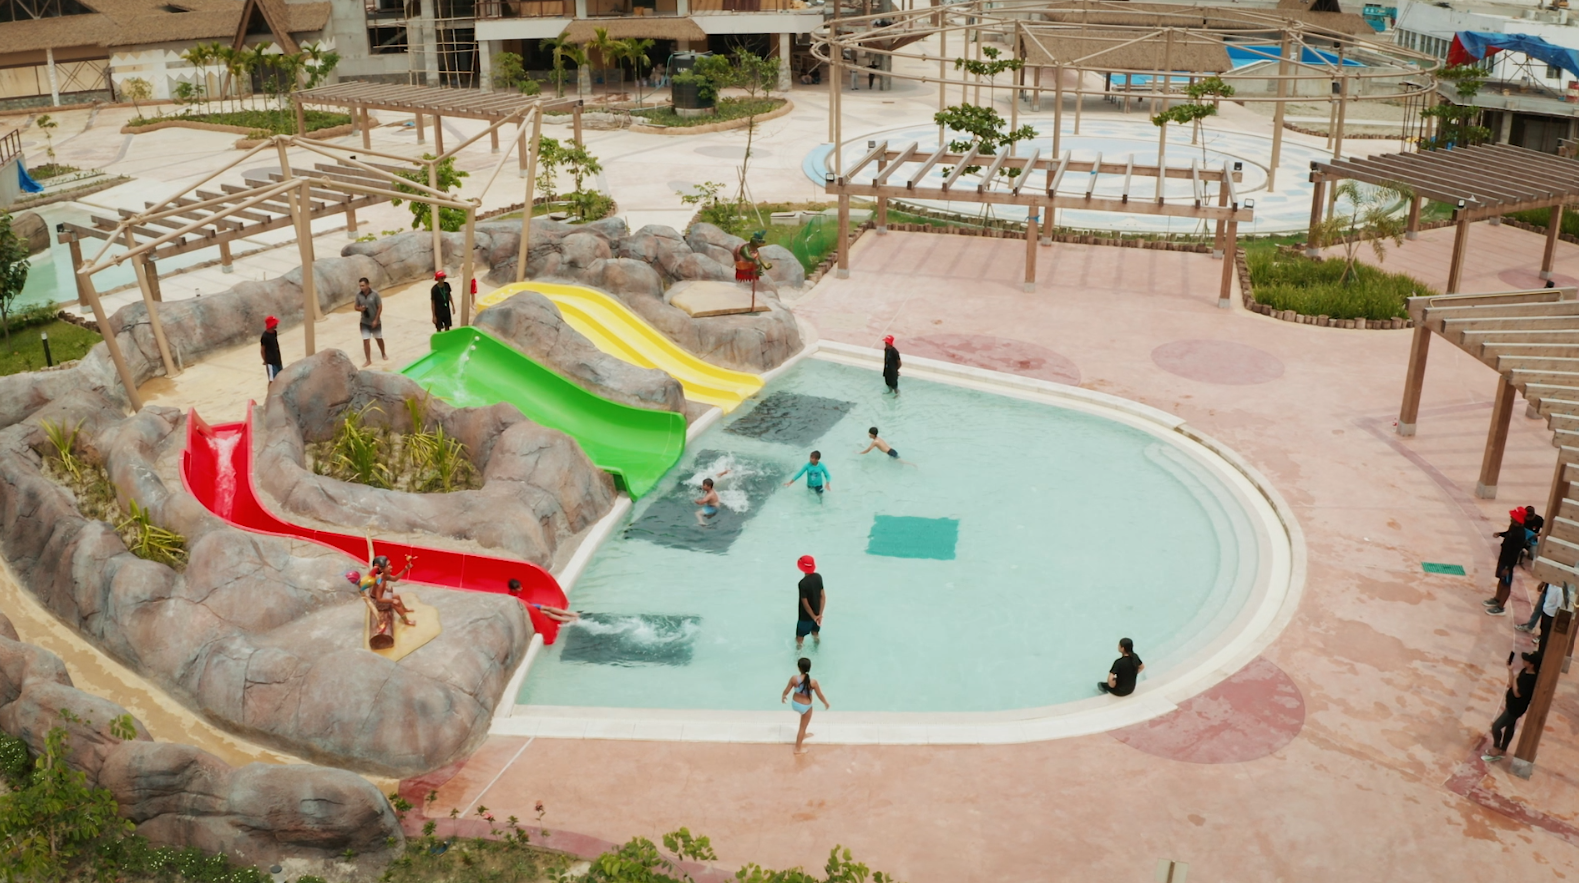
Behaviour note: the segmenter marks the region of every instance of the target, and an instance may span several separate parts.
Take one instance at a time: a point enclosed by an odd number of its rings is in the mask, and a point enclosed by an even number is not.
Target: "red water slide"
[[[251,406],[246,422],[209,426],[193,411],[189,412],[186,447],[182,460],[182,477],[188,491],[215,515],[240,528],[265,534],[309,540],[343,552],[366,567],[367,540],[362,537],[313,529],[283,521],[265,509],[256,495],[252,474]],[[506,594],[509,578],[519,579],[523,587],[520,597],[537,632],[551,645],[557,637],[558,624],[530,605],[541,604],[563,608],[568,601],[554,577],[534,563],[373,539],[374,554],[387,556],[398,569],[409,554],[416,562],[406,581],[450,588]]]

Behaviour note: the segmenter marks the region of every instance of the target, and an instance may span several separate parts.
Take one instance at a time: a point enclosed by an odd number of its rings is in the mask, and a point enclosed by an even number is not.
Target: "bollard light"
[[[1248,209],[1253,209],[1255,206],[1255,198],[1246,198],[1244,202],[1244,206]]]

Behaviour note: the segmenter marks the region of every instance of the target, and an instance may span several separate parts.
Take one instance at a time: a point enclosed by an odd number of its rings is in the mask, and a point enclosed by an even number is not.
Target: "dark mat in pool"
[[[583,615],[579,621],[562,629],[561,638],[564,644],[561,654],[562,661],[617,666],[660,665],[677,666],[689,664],[692,658],[694,636],[699,632],[701,617],[692,615],[627,614],[590,613]]]
[[[746,522],[753,517],[771,494],[782,489],[782,482],[790,473],[786,464],[735,458],[730,474],[719,481],[718,488],[725,504],[716,515],[699,524],[696,518],[697,507],[693,501],[701,496],[699,488],[676,481],[648,505],[642,515],[626,528],[625,537],[644,540],[668,547],[721,554],[727,551],[741,534]],[[692,462],[705,464],[719,461],[725,454],[715,450],[701,450],[696,453]],[[744,511],[729,507],[741,491],[746,498]],[[695,472],[695,466],[681,470],[687,478]]]
[[[810,445],[828,433],[854,406],[853,402],[780,391],[773,393],[762,400],[748,413],[726,428],[729,433],[771,442],[800,446]]]
[[[955,559],[958,534],[958,520],[951,518],[929,518],[876,515],[869,536],[868,554],[877,556],[950,560]]]

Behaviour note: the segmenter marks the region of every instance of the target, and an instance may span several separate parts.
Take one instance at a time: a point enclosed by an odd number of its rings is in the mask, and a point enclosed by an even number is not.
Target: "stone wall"
[[[62,660],[49,651],[20,641],[8,618],[0,613],[0,731],[25,741],[35,754],[41,753],[47,733],[58,725],[68,730],[68,763],[87,777],[87,785],[108,790],[138,833],[157,845],[192,846],[211,853],[223,853],[244,864],[265,866],[288,859],[338,860],[350,849],[364,868],[374,870],[398,853],[404,834],[386,798],[369,782],[353,773],[319,766],[251,764],[238,769],[191,745],[153,742],[142,724],[134,720],[135,737],[125,741],[111,734],[110,724],[128,712],[116,703],[76,690]],[[76,720],[67,722],[61,712],[69,712]]]

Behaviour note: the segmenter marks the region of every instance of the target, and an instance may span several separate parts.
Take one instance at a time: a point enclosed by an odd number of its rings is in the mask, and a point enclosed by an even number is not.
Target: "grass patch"
[[[40,181],[55,177],[80,171],[78,167],[56,163],[46,163],[28,170],[28,174],[35,180]]]
[[[787,100],[780,98],[720,98],[716,101],[715,114],[698,117],[680,117],[672,107],[632,110],[631,114],[653,124],[678,128],[701,126],[767,113],[784,105]]]
[[[40,424],[48,439],[41,451],[45,476],[73,492],[80,512],[87,518],[102,521],[112,525],[129,550],[139,557],[167,565],[177,570],[184,570],[187,560],[185,537],[153,523],[151,512],[132,500],[123,510],[114,486],[102,464],[83,451],[79,439],[81,423],[73,425],[44,421]]]
[[[141,117],[131,120],[128,125],[134,127],[176,120],[199,122],[248,128],[266,135],[277,134],[295,134],[294,111],[249,109],[239,111],[183,114],[178,116],[146,118]],[[308,132],[350,124],[352,120],[349,114],[312,110],[306,110],[305,115]]]
[[[13,317],[11,325],[11,348],[7,349],[0,337],[0,376],[42,369],[46,367],[40,334],[47,334],[52,358],[55,365],[81,358],[102,338],[97,332],[54,318],[51,309],[49,317],[40,322],[18,323],[21,316]]]
[[[1324,315],[1336,319],[1365,319],[1380,320],[1406,316],[1407,297],[1429,295],[1439,293],[1413,277],[1399,273],[1390,273],[1359,262],[1347,283],[1339,283],[1345,264],[1341,259],[1317,261],[1300,254],[1290,254],[1270,245],[1245,249],[1256,300],[1279,310],[1291,310],[1308,315]]]
[[[1534,209],[1525,211],[1512,212],[1504,216],[1537,227],[1543,231],[1549,227],[1550,209]],[[1560,233],[1579,237],[1579,212],[1565,210],[1562,216],[1560,226]]]

